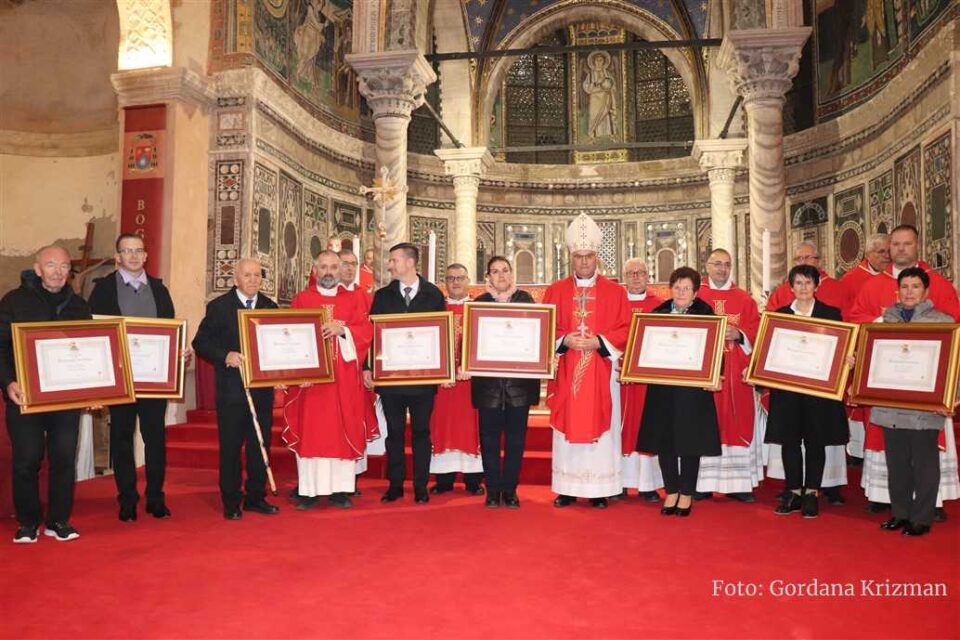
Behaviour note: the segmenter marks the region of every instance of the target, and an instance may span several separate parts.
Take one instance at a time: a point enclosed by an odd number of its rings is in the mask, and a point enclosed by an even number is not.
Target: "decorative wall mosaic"
[[[274,221],[276,216],[278,192],[278,173],[256,161],[254,166],[252,223],[251,228],[251,248],[250,255],[259,259],[262,265],[264,276],[260,290],[271,296],[276,294],[276,276],[275,272],[276,242],[274,228]]]
[[[847,271],[855,267],[863,257],[865,248],[864,215],[864,187],[861,185],[834,195],[834,237],[835,277],[839,278]]]
[[[869,185],[870,209],[869,222],[871,233],[888,233],[894,226],[894,204],[893,171],[889,170],[870,180]]]
[[[544,224],[509,224],[504,227],[506,257],[513,262],[517,283],[521,284],[540,283],[544,281]]]
[[[674,269],[687,264],[687,225],[681,221],[667,221],[669,222],[648,223],[645,230],[646,242],[646,253],[647,265],[654,282],[666,282]]]
[[[894,225],[907,224],[912,225],[920,231],[922,240],[923,231],[920,224],[922,217],[921,182],[921,155],[919,144],[894,162]]]
[[[215,163],[216,181],[216,200],[214,204],[213,245],[213,265],[211,289],[216,292],[229,290],[232,286],[236,260],[240,256],[241,224],[243,213],[243,186],[244,164],[243,160],[224,160]]]
[[[620,250],[620,221],[599,221],[598,224],[603,234],[603,238],[598,256],[601,273],[605,276],[618,280],[621,269]]]
[[[796,228],[820,225],[828,223],[828,204],[826,195],[805,201],[791,204],[790,209],[790,222],[792,228]]]
[[[712,250],[712,222],[711,218],[698,218],[695,222],[695,232],[697,251],[697,263],[695,266],[700,273],[705,273],[705,269],[706,263]],[[734,248],[728,248],[729,251],[734,252]]]
[[[923,157],[925,215],[924,220],[924,254],[928,263],[945,278],[952,280],[954,275],[952,265],[953,245],[952,194],[951,178],[952,174],[952,155],[950,133],[946,133],[924,148]]]
[[[298,292],[303,289],[307,279],[300,276],[302,267],[300,254],[301,246],[301,233],[303,213],[302,208],[303,186],[290,175],[281,170],[279,180],[279,207],[277,225],[278,242],[277,259],[277,302],[282,303],[289,303]]]
[[[410,215],[409,219],[410,225],[410,241],[419,247],[421,255],[420,265],[426,265],[429,243],[429,232],[433,230],[436,235],[436,267],[434,271],[435,282],[442,282],[448,262],[448,248],[449,244],[448,231],[448,221],[444,218],[436,218]],[[421,266],[421,275],[428,276]]]
[[[303,194],[302,240],[300,253],[301,257],[301,273],[303,279],[308,279],[315,259],[324,248],[329,234],[328,223],[328,206],[326,197],[305,187]]]
[[[477,258],[474,272],[470,274],[472,282],[482,282],[486,271],[486,265],[489,259],[498,253],[496,241],[496,223],[493,221],[478,221],[477,226]]]

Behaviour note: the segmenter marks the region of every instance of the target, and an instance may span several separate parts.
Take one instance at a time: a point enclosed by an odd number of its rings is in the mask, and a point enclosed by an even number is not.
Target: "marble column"
[[[777,29],[752,29],[727,32],[716,63],[728,73],[735,89],[743,98],[743,104],[747,117],[747,128],[750,208],[750,261],[752,293],[758,300],[762,295],[762,239],[764,230],[769,231],[771,240],[771,283],[778,283],[785,277],[788,269],[783,136],[783,110],[784,98],[798,70],[802,47],[812,31],[809,27]]]
[[[384,199],[383,207],[377,207],[377,212],[382,212],[382,235],[377,235],[374,246],[377,262],[375,268],[375,280],[382,283],[381,275],[386,273],[387,248],[397,243],[409,241],[406,201],[407,171],[407,134],[412,112],[424,102],[427,86],[438,79],[431,66],[418,50],[402,50],[347,55],[346,60],[358,74],[359,89],[372,110],[376,134],[376,176],[383,176],[384,185],[393,195]]]
[[[480,179],[494,160],[485,147],[468,147],[466,148],[447,148],[435,150],[435,154],[443,161],[445,174],[453,176],[455,199],[454,242],[454,261],[467,266],[472,282],[480,282],[482,274],[475,273],[477,262],[477,202]]]
[[[711,227],[712,247],[724,249],[731,253],[733,266],[733,278],[737,276],[736,228],[734,214],[734,186],[737,172],[743,165],[743,159],[747,145],[747,140],[742,138],[728,139],[696,140],[693,149],[693,155],[698,161],[701,168],[707,171],[711,196]]]

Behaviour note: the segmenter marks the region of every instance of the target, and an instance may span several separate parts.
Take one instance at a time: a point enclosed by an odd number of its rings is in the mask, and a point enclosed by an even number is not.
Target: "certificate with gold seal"
[[[388,386],[449,383],[455,381],[454,334],[454,324],[452,311],[438,312],[370,315],[374,330],[371,348],[371,371],[374,384],[378,386]]]
[[[620,373],[620,381],[677,386],[716,387],[719,383],[727,318],[723,316],[707,316],[672,314],[650,314],[635,312],[632,317],[629,335]]]
[[[464,322],[462,352],[462,367],[464,372],[473,376],[551,379],[555,376],[556,308],[551,304],[468,302],[464,304]]]

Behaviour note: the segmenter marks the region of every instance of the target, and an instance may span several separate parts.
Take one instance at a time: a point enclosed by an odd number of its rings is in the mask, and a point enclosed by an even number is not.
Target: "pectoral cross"
[[[588,296],[588,288],[583,288],[574,296],[574,300],[577,304],[577,308],[574,312],[574,316],[578,319],[580,323],[577,327],[580,333],[581,337],[585,336],[588,329],[586,325],[586,319],[591,313],[587,308],[588,302],[594,300],[595,298]]]
[[[374,212],[379,243],[380,258],[378,267],[375,271],[378,283],[382,287],[385,283],[384,277],[386,273],[385,264],[386,259],[385,252],[385,243],[386,233],[384,222],[387,205],[397,198],[403,196],[407,190],[407,185],[399,185],[399,180],[391,179],[389,175],[389,169],[385,166],[381,166],[380,177],[375,179],[372,187],[360,186],[359,191],[362,195],[371,196],[373,201],[379,208],[379,216]]]

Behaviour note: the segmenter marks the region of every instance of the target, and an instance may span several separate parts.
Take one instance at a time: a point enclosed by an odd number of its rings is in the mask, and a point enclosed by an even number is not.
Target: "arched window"
[[[633,111],[634,139],[638,142],[681,141],[694,139],[694,127],[690,97],[686,86],[676,69],[665,55],[656,49],[640,49],[634,51],[632,56],[634,77],[634,90],[631,94]],[[689,147],[651,147],[635,149],[633,160],[650,160],[690,155]]]
[[[529,284],[535,282],[535,256],[530,250],[523,250],[516,253],[514,260],[516,271],[516,282],[519,284]]]

